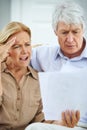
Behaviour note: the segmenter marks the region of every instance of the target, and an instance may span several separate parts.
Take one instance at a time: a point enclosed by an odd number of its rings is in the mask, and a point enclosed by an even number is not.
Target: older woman
[[[29,66],[28,67],[31,57],[31,32],[29,28],[23,24],[19,22],[11,22],[1,31],[0,36],[0,130],[24,130],[27,125],[34,122],[41,122],[52,123],[60,125],[64,125],[67,126],[72,127],[78,122],[79,118],[79,112],[72,112],[72,125],[71,123],[70,116],[69,118],[70,111],[66,112],[66,111],[62,113],[62,118],[64,118],[60,121],[45,121],[44,117],[44,113],[42,111],[42,106],[40,90],[38,79],[38,73],[33,69]]]
[[[28,68],[28,66],[31,56],[31,32],[29,28],[23,24],[18,22],[11,22],[13,23],[9,23],[2,31],[0,35],[0,130],[14,129],[23,130],[29,123],[34,122],[40,122],[44,120],[44,115],[42,111],[42,105],[40,91],[39,85],[37,72],[29,66]]]

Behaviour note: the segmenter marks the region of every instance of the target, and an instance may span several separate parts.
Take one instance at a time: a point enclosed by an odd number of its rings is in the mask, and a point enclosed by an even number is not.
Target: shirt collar
[[[28,66],[28,71],[26,75],[31,75],[33,78],[38,79],[38,74],[36,70],[35,70],[30,66]],[[8,70],[5,62],[2,62],[1,67],[1,72],[5,72],[10,73],[10,71]]]
[[[28,68],[29,72],[26,74],[31,74],[33,78],[38,79],[38,72],[35,70],[30,66],[28,66]]]
[[[83,42],[85,45],[85,47],[81,55],[85,58],[87,58],[87,42],[85,38],[84,37]]]

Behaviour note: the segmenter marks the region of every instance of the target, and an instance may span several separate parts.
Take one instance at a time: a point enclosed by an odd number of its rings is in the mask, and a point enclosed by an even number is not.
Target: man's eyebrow
[[[30,41],[25,41],[25,43],[30,43]]]

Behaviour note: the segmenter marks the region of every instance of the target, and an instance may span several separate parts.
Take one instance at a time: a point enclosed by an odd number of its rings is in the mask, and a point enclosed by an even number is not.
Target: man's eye
[[[63,31],[60,33],[65,34],[70,33],[67,31]]]
[[[67,34],[69,32],[62,32],[62,34]]]
[[[32,45],[29,43],[24,44],[27,46],[28,46]]]
[[[73,31],[74,34],[78,33],[78,31]]]

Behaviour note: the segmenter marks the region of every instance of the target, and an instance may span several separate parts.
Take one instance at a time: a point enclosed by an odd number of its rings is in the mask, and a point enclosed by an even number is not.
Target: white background
[[[52,15],[54,8],[61,0],[11,0],[11,21],[16,21],[14,20],[20,21],[24,23],[30,27],[32,32],[32,44],[57,44],[57,40],[51,25]],[[87,0],[69,0],[71,1],[75,1],[79,3],[85,10],[85,13],[87,13]],[[63,0],[65,1],[67,0]],[[86,16],[87,18],[87,15]]]

